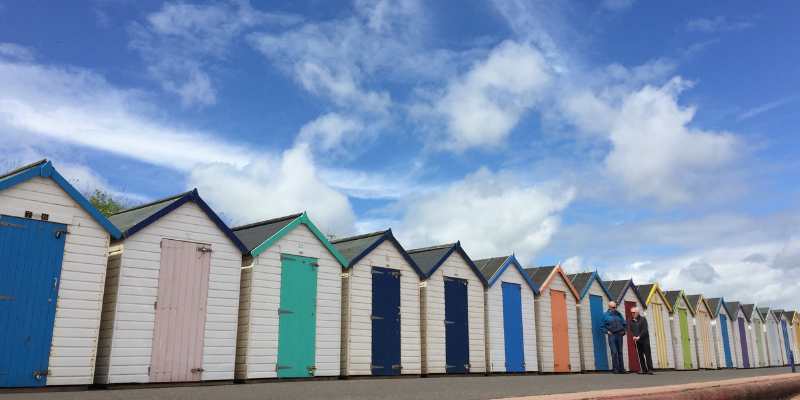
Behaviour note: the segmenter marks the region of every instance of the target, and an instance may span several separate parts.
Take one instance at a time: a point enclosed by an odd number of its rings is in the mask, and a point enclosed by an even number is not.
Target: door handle
[[[52,291],[55,292],[57,291],[58,279],[59,278],[54,278],[54,285]]]

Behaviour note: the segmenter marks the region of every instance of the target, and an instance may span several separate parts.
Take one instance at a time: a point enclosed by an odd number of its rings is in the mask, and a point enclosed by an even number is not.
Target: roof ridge
[[[294,214],[276,218],[257,222],[236,227],[230,229],[233,231],[245,229],[277,222],[290,219],[295,219],[302,216],[302,212],[297,214]]]
[[[456,243],[449,243],[451,244],[446,244],[428,247],[409,250],[406,252],[410,254],[412,253],[416,253],[425,251],[429,251],[433,250],[442,249],[453,247]]]
[[[117,215],[136,210],[153,205],[182,197],[192,192],[188,191],[179,194],[158,200],[133,207],[117,211],[113,215]]]
[[[331,243],[333,244],[360,239],[372,236],[375,236],[382,235],[388,232],[388,230],[383,230],[385,231],[380,231],[359,235],[345,238],[332,240]]]
[[[2,179],[19,173],[39,165],[41,165],[47,162],[47,159],[43,159],[38,161],[24,166],[12,171],[8,172],[4,174],[0,175],[0,179]]]

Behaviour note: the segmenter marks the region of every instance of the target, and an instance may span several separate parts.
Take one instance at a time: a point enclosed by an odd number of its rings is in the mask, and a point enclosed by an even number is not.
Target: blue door
[[[47,374],[65,239],[66,226],[42,221],[2,216],[0,220],[0,387],[26,387],[45,386]]]
[[[518,284],[502,282],[503,315],[505,346],[506,372],[525,372],[525,364],[522,319],[521,296],[521,286]]]
[[[373,375],[400,375],[401,371],[400,300],[400,272],[396,270],[372,267],[372,360],[371,369]]]
[[[781,318],[781,322],[784,339],[784,343],[786,355],[786,364],[790,366],[790,353],[791,351],[788,331],[786,321],[782,319]]]
[[[590,306],[592,330],[593,344],[595,360],[595,370],[609,370],[609,366],[607,348],[607,340],[606,336],[599,327],[601,323],[604,312],[604,306],[602,297],[594,295],[590,295]]]
[[[722,334],[723,345],[725,357],[725,360],[727,368],[732,368],[732,359],[728,331],[727,319],[725,315],[719,314]]]
[[[469,350],[467,281],[462,279],[444,277],[445,303],[446,365],[446,373],[465,373],[469,372]]]

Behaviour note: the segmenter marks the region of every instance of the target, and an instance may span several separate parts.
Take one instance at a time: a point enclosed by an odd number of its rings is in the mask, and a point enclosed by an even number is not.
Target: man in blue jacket
[[[612,369],[615,374],[628,374],[625,370],[622,352],[623,337],[627,330],[627,323],[621,313],[617,311],[617,303],[611,300],[608,304],[608,310],[603,315],[599,328],[608,335],[608,341],[612,358]]]

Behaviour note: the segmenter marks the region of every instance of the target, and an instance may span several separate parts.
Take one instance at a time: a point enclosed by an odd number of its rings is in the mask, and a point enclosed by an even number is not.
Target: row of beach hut
[[[596,271],[567,275],[560,265],[527,269],[512,255],[472,261],[459,242],[406,251],[389,230],[329,241],[303,212],[230,229],[194,190],[104,217],[44,159],[0,177],[0,387],[15,387],[208,381],[243,381],[277,378],[485,373],[561,373],[610,370],[610,351],[597,324],[611,299],[628,317],[635,306],[649,319],[655,368],[683,370],[787,366],[800,341],[800,315],[795,312],[660,289],[658,283],[637,285],[631,280],[603,281]],[[628,370],[640,370],[630,334],[624,345]]]

